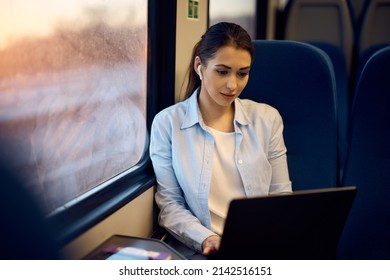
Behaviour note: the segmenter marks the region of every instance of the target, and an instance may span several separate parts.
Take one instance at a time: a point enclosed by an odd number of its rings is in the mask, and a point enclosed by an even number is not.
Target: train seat
[[[342,50],[349,74],[351,68],[354,42],[354,26],[352,18],[352,13],[350,4],[348,0],[292,0],[287,3],[285,14],[286,16],[285,34],[284,39],[306,42],[326,42],[334,45],[338,47]]]
[[[251,68],[249,82],[240,97],[268,104],[279,110],[284,122],[284,137],[287,148],[287,156],[290,176],[294,190],[331,187],[337,185],[338,169],[338,148],[335,93],[336,89],[334,73],[330,59],[323,51],[311,45],[305,43],[282,40],[254,40],[255,54]]]
[[[305,42],[317,46],[328,54],[335,69],[337,92],[336,96],[337,100],[337,112],[339,133],[340,159],[340,164],[342,167],[345,156],[347,123],[350,107],[350,100],[351,94],[349,85],[353,64],[352,58],[354,54],[355,30],[354,16],[351,4],[348,0],[291,0],[287,5],[285,11],[286,22],[285,29],[285,39]]]
[[[369,59],[362,71],[356,89],[351,113],[348,152],[343,176],[342,185],[357,185],[357,194],[343,233],[340,240],[338,258],[343,259],[390,259],[390,166],[390,83],[390,46],[378,51]]]
[[[335,73],[336,85],[336,98],[337,110],[338,132],[339,158],[340,173],[342,173],[342,169],[344,164],[346,153],[347,143],[348,118],[349,118],[351,99],[350,101],[351,96],[349,88],[349,76],[341,49],[332,44],[324,42],[313,42],[312,44],[317,47],[326,52],[330,59],[331,59],[333,68]]]
[[[359,77],[361,71],[367,61],[375,52],[384,47],[390,45],[390,34],[389,30],[390,22],[390,0],[366,0],[363,8],[361,21],[358,28],[358,36],[357,57],[358,63],[356,77]]]

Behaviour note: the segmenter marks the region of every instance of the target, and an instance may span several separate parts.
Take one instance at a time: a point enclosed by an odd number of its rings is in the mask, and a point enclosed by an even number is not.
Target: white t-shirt
[[[215,139],[215,145],[213,157],[213,165],[208,203],[211,217],[211,230],[220,235],[222,234],[225,221],[230,201],[235,198],[246,197],[244,187],[236,165],[234,156],[235,146],[235,132],[221,132],[208,126],[208,129]]]

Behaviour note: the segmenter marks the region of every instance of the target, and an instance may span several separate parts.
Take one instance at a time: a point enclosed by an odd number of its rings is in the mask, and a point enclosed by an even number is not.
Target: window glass
[[[231,22],[238,24],[248,31],[252,39],[256,39],[256,0],[209,0],[209,22],[210,26],[218,22],[224,21]]]
[[[42,205],[43,209],[48,213],[135,165],[143,155],[146,139],[146,131],[147,1],[141,0],[39,0],[35,1],[3,0],[0,5],[0,124],[1,158],[19,174]]]

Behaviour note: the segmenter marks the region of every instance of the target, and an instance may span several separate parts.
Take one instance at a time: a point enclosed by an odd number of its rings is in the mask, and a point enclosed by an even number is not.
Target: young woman
[[[218,251],[225,219],[230,201],[234,198],[260,196],[275,193],[291,192],[291,184],[288,173],[285,144],[283,138],[283,123],[278,111],[268,105],[238,98],[248,81],[250,69],[254,53],[251,38],[243,28],[236,24],[223,22],[210,27],[195,46],[193,51],[185,100],[170,107],[157,114],[153,122],[151,133],[150,154],[157,180],[156,201],[160,209],[159,224],[165,228],[179,241],[195,251],[208,255]]]

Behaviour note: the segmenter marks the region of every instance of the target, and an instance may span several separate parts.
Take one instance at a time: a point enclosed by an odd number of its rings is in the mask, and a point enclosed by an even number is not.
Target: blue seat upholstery
[[[338,140],[340,174],[342,172],[346,155],[347,145],[347,138],[348,122],[350,110],[351,98],[349,87],[349,77],[346,64],[341,49],[334,45],[324,42],[311,42],[311,44],[319,48],[325,52],[330,58],[332,62],[333,68],[335,73],[336,85],[336,99],[337,109],[338,131]]]
[[[311,44],[320,48],[328,54],[333,64],[336,78],[337,91],[336,95],[339,133],[340,163],[341,168],[345,157],[347,122],[349,113],[351,96],[349,83],[350,81],[350,76],[353,71],[354,63],[353,59],[355,36],[355,28],[353,10],[349,0],[292,0],[288,2],[285,10],[286,18],[285,35],[284,39],[289,40],[299,41]]]
[[[358,79],[363,69],[367,62],[371,57],[372,55],[381,49],[386,47],[389,46],[390,46],[390,43],[385,43],[381,44],[376,44],[372,46],[369,47],[362,52],[359,57],[358,62],[356,69],[356,74],[355,74],[357,78],[355,82],[357,83],[358,81]]]
[[[390,47],[386,47],[374,54],[368,61],[363,69],[358,82],[351,114],[351,121],[348,139],[348,153],[343,178],[342,185],[356,185],[358,191],[343,233],[340,240],[338,257],[342,259],[390,259],[390,109]]]
[[[254,40],[255,54],[250,73],[250,78],[248,84],[242,93],[240,98],[248,98],[260,102],[266,103],[278,109],[284,121],[284,136],[286,144],[289,170],[294,190],[332,187],[337,185],[338,167],[336,107],[335,102],[335,80],[332,65],[329,58],[323,51],[309,44],[282,40],[278,41]]]

